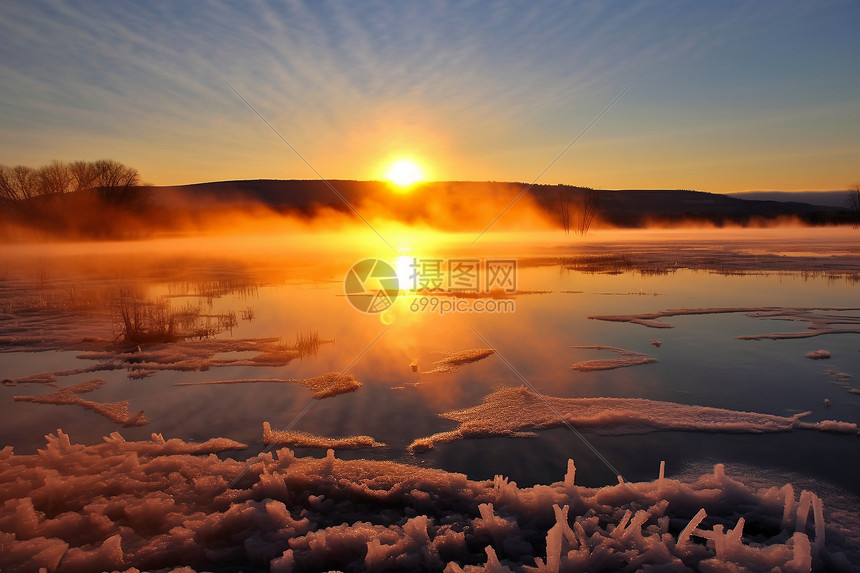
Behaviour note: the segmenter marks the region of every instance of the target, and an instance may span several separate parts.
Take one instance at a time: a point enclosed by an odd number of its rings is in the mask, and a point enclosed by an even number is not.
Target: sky
[[[75,1],[5,0],[0,17],[0,164],[40,166],[49,162],[111,158],[137,168],[147,184],[172,185],[231,179],[381,179],[388,163],[401,156],[416,159],[430,179],[561,183],[605,189],[658,188],[728,192],[750,190],[838,190],[860,181],[860,1],[729,1],[461,2],[295,1],[291,2]]]

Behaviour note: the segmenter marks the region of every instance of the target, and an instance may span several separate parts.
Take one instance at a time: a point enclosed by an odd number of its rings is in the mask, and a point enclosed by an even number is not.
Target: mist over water
[[[558,482],[575,459],[577,485],[603,489],[617,483],[616,470],[628,481],[651,481],[664,460],[668,477],[684,476],[718,462],[740,470],[736,477],[771,487],[796,479],[821,491],[828,523],[840,521],[859,495],[860,466],[850,461],[860,420],[860,311],[858,305],[860,239],[848,229],[596,230],[583,239],[555,232],[495,231],[469,247],[473,236],[389,224],[378,229],[394,250],[362,225],[295,225],[285,230],[129,242],[6,245],[0,255],[0,335],[2,435],[17,457],[34,454],[59,427],[76,444],[98,444],[114,431],[130,442],[148,442],[152,433],[199,444],[216,437],[231,440],[232,450],[218,453],[220,459],[248,460],[271,448],[291,447],[297,456],[321,457],[332,446],[338,459],[386,461],[465,474],[470,480],[490,480],[501,474],[523,487]],[[372,256],[388,261],[403,280],[419,261],[479,260],[516,260],[515,292],[466,292],[447,285],[432,292],[402,287],[393,306],[380,313],[360,313],[351,303],[343,281],[353,262]],[[581,399],[600,399],[603,410],[581,415]],[[130,418],[111,418],[100,411],[124,405]],[[476,311],[475,300],[495,302],[495,312]],[[806,354],[826,349],[829,359],[812,361]],[[69,387],[59,405],[45,397]],[[638,400],[635,407],[615,408],[624,399]],[[515,563],[530,562],[502,550]],[[842,523],[838,531],[851,531],[855,524]],[[572,424],[588,443],[564,425]]]
[[[85,354],[86,344],[132,351],[121,369],[71,374],[57,379],[64,386],[97,376],[110,382],[90,395],[130,399],[132,412],[143,408],[151,424],[129,430],[141,438],[162,427],[177,437],[225,436],[248,442],[259,441],[262,421],[286,425],[303,406],[308,392],[299,386],[175,387],[176,383],[241,379],[300,379],[340,371],[366,350],[349,372],[364,384],[362,390],[316,406],[302,421],[313,434],[330,435],[333,422],[340,435],[371,434],[391,447],[383,456],[402,459],[409,441],[451,426],[437,414],[476,404],[494,389],[522,384],[502,361],[493,358],[434,376],[420,374],[450,353],[492,344],[531,383],[551,396],[637,397],[782,415],[811,410],[820,417],[856,422],[856,395],[837,391],[825,371],[832,366],[852,376],[859,362],[852,334],[760,342],[738,340],[739,336],[803,330],[799,324],[753,318],[749,312],[691,315],[666,319],[675,329],[652,331],[639,326],[588,320],[589,316],[655,312],[674,308],[856,307],[857,271],[846,265],[831,271],[833,258],[852,256],[858,240],[849,232],[812,229],[697,232],[596,232],[586,240],[565,240],[557,234],[533,235],[494,233],[468,250],[462,237],[419,231],[388,234],[400,249],[393,254],[370,233],[351,228],[351,236],[300,229],[292,234],[267,234],[96,244],[23,245],[4,249],[4,379],[22,378],[43,372],[81,370],[109,362],[109,355]],[[373,255],[401,265],[420,259],[443,260],[450,256],[490,259],[503,253],[518,257],[515,312],[435,312],[412,303],[423,294],[404,290],[394,306],[382,314],[358,313],[344,297],[343,278],[352,262]],[[134,367],[137,342],[123,343],[117,306],[124,297],[142,305],[160,304],[166,313],[197,315],[198,345],[221,341],[200,363],[188,362],[182,369]],[[111,427],[109,421],[66,408],[11,403],[11,388],[5,392],[9,413],[25,408],[32,425],[21,425],[17,415],[7,417],[10,445],[31,449],[42,443],[40,436],[56,429],[55,418],[73,420],[87,438],[97,439]],[[574,346],[609,345],[645,358],[634,368],[592,372],[571,370],[573,364],[610,358],[608,353]],[[312,352],[268,364],[247,362],[268,343],[286,347],[310,332],[322,342]],[[804,357],[821,346],[832,353],[826,365]],[[19,384],[15,394],[44,393],[40,384]],[[392,413],[391,419],[362,413],[381,404]],[[538,472],[526,478],[520,463],[509,466],[534,484],[546,476]],[[197,404],[196,414],[180,413],[188,402]],[[223,405],[230,404],[230,416],[214,415]],[[408,411],[409,428],[395,422]],[[484,478],[504,468],[485,467]],[[366,351],[367,344],[385,330],[379,341]],[[673,247],[682,236],[685,248]],[[251,339],[259,346],[241,346]]]

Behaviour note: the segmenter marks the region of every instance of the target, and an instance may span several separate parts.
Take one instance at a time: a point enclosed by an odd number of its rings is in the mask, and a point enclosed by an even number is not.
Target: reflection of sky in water
[[[856,335],[832,335],[808,339],[749,341],[735,339],[737,335],[804,330],[802,323],[760,320],[740,314],[666,317],[674,329],[650,329],[639,325],[588,320],[590,314],[644,313],[673,308],[748,306],[856,306],[858,285],[820,278],[805,280],[797,275],[723,276],[707,272],[682,271],[663,276],[585,274],[549,267],[520,267],[518,289],[554,291],[517,297],[514,314],[436,314],[410,312],[406,295],[385,316],[359,314],[349,304],[333,270],[322,283],[279,282],[212,299],[211,312],[254,310],[253,321],[242,320],[221,338],[279,337],[289,344],[300,333],[315,331],[332,342],[321,345],[317,354],[278,368],[225,367],[203,372],[161,372],[143,380],[128,380],[123,371],[78,375],[59,380],[65,385],[100,376],[111,383],[82,397],[98,401],[131,400],[130,411],[144,410],[151,423],[140,428],[120,428],[94,413],[75,407],[12,403],[12,395],[48,393],[40,384],[5,388],[2,393],[4,442],[26,452],[42,445],[42,435],[62,427],[75,441],[93,443],[114,430],[131,439],[146,439],[152,431],[196,441],[220,435],[249,443],[252,452],[261,449],[262,421],[270,421],[275,430],[286,426],[309,402],[312,392],[297,384],[250,384],[175,387],[173,383],[248,378],[303,378],[343,369],[360,355],[350,372],[365,384],[359,391],[319,401],[293,429],[331,436],[367,434],[389,445],[389,449],[345,452],[339,456],[410,460],[487,479],[501,473],[523,483],[554,481],[563,474],[568,456],[575,459],[582,484],[610,483],[614,478],[569,430],[544,430],[537,439],[492,438],[454,442],[411,458],[405,448],[413,439],[455,427],[438,413],[475,404],[499,386],[520,386],[520,381],[495,355],[450,373],[419,375],[410,370],[414,360],[424,372],[450,352],[486,346],[483,336],[540,392],[561,397],[637,397],[783,415],[812,409],[811,422],[826,419],[860,422],[860,398],[835,385],[823,371],[833,367],[855,375],[852,385],[860,385],[860,357]],[[587,437],[628,479],[647,479],[656,474],[660,459],[667,459],[670,472],[704,459],[755,464],[812,474],[848,486],[860,482],[860,463],[851,463],[857,437],[798,430],[788,434],[738,435],[667,432],[620,436],[586,432]],[[611,345],[657,358],[660,362],[630,368],[583,373],[568,368],[576,361],[615,356],[605,351],[573,349],[571,345]],[[69,353],[3,354],[4,378],[86,365]],[[832,352],[830,361],[810,361],[804,353],[822,347]],[[150,294],[165,294],[169,289],[164,284],[151,287]],[[382,332],[382,337],[368,350],[367,345]],[[656,338],[663,342],[659,349],[649,342]]]

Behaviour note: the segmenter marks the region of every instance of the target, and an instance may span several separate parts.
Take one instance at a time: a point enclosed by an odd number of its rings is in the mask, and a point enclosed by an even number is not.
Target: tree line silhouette
[[[21,165],[10,167],[0,165],[0,199],[8,201],[28,201],[38,197],[47,197],[69,193],[95,192],[105,201],[118,204],[126,202],[134,197],[134,190],[140,186],[140,178],[137,170],[114,160],[103,159],[91,162],[77,161],[67,163],[55,160],[49,164],[37,168]]]
[[[141,211],[146,201],[148,188],[142,185],[138,171],[115,160],[102,159],[95,161],[53,162],[37,168],[21,165],[11,167],[0,165],[0,219],[5,227],[0,237],[14,238],[15,228],[26,229],[47,236],[91,238],[116,238],[128,235],[127,223],[133,218],[135,211]]]

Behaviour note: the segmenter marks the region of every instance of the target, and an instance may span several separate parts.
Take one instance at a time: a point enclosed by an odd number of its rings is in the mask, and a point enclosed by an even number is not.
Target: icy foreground
[[[243,446],[225,439],[195,445],[154,436],[152,442],[126,442],[116,433],[97,446],[74,445],[60,430],[37,455],[15,455],[10,446],[0,451],[0,567],[4,571],[59,571],[166,570],[183,565],[195,570],[319,571],[324,570],[568,571],[639,570],[654,564],[659,571],[765,571],[856,570],[860,554],[845,541],[846,524],[825,524],[823,503],[815,494],[804,490],[797,496],[791,485],[757,490],[726,476],[722,466],[690,483],[662,477],[647,483],[623,483],[596,489],[575,486],[572,460],[562,482],[522,489],[499,475],[494,481],[470,481],[463,475],[390,462],[336,459],[331,449],[325,458],[297,457],[287,448],[249,461],[250,469],[233,485],[247,465],[243,462],[198,454]]]

